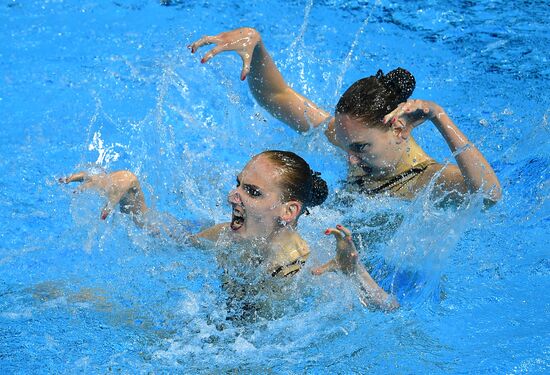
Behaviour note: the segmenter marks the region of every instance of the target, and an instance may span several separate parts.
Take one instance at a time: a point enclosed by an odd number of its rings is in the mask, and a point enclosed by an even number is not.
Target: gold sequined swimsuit
[[[350,184],[359,187],[362,193],[371,196],[385,192],[397,192],[405,186],[413,179],[424,172],[428,167],[436,163],[435,161],[430,159],[415,165],[411,168],[397,175],[390,178],[375,188],[367,188],[366,186],[369,179],[367,176],[360,176],[350,181]]]

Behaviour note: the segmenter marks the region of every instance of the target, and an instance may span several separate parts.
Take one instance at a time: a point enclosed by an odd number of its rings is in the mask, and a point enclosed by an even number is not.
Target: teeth
[[[244,223],[244,216],[242,212],[238,211],[236,207],[234,207],[233,210],[232,215],[231,228],[236,231],[242,227]]]
[[[243,218],[244,216],[243,214],[236,209],[233,209],[233,215],[234,217]]]

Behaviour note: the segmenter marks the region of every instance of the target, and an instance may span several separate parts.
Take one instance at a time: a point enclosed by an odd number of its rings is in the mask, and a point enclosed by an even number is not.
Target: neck
[[[401,156],[395,164],[386,168],[375,169],[373,168],[357,168],[360,169],[359,174],[351,169],[351,175],[363,175],[369,179],[375,180],[384,180],[405,172],[417,164],[430,159],[426,153],[416,142],[411,136],[404,146],[406,148]]]
[[[266,258],[271,256],[271,249],[273,248],[273,244],[284,242],[291,234],[295,233],[294,225],[287,225],[285,226],[281,226],[274,228],[274,230],[269,233],[265,235],[260,235],[246,240],[247,246],[255,249],[254,252]]]
[[[294,233],[295,231],[294,226],[292,225],[285,225],[287,226],[282,226],[274,230],[271,234],[267,239],[266,243],[268,244],[280,241],[285,238],[290,234]]]
[[[416,142],[411,136],[407,143],[407,148],[403,154],[402,158],[398,162],[395,166],[392,173],[391,173],[386,177],[391,177],[399,174],[404,172],[408,170],[417,164],[425,161],[429,159],[429,157],[426,153]]]

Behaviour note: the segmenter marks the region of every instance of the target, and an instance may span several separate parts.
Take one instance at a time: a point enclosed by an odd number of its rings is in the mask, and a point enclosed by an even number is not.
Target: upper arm
[[[450,164],[441,168],[441,172],[436,181],[436,186],[445,192],[455,191],[462,194],[465,194],[469,191],[461,171],[455,164]]]
[[[330,118],[330,114],[320,108],[310,100],[304,96],[298,93],[288,85],[263,44],[260,42],[255,49],[252,57],[250,73],[248,77],[248,84],[251,92],[260,105],[270,112],[274,116],[296,130],[302,132],[308,131],[312,127],[316,127]]]
[[[455,164],[450,164],[445,166],[437,165],[437,170],[431,178],[436,178],[433,191],[436,197],[443,198],[445,202],[461,202],[466,194],[468,193],[468,188],[460,169]],[[430,182],[426,181],[426,185]]]
[[[298,93],[288,86],[285,89],[271,96],[268,100],[261,104],[274,116],[294,129],[300,132],[305,132],[320,125],[330,119],[331,115],[326,111],[319,107],[309,99]]]
[[[435,189],[436,196],[444,197],[445,201],[462,202],[466,195],[470,193],[470,191],[462,173],[458,166],[451,164],[442,169],[441,173],[437,179]],[[484,208],[488,208],[494,205],[498,201],[489,197],[485,196],[483,200]]]

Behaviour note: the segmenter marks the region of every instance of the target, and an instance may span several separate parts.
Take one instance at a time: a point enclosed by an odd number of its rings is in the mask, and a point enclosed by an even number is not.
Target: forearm
[[[120,211],[130,215],[136,226],[145,230],[149,235],[168,238],[178,243],[187,243],[191,235],[188,229],[189,225],[185,222],[179,220],[169,213],[162,213],[154,210],[150,210],[145,201],[145,197],[138,179],[132,174],[130,178],[131,184],[130,188],[120,201]]]
[[[475,147],[453,122],[441,107],[436,106],[436,110],[434,115],[432,121],[444,138],[453,154],[464,179],[468,191],[472,193],[483,189],[487,199],[494,202],[498,201],[501,196],[501,190],[499,181],[495,173],[480,151]]]
[[[160,212],[153,210],[149,210],[146,214],[133,217],[134,221],[139,226],[145,230],[148,235],[181,245],[194,245],[198,243],[196,235],[192,234],[191,229],[198,227],[196,222],[181,220],[169,213],[165,212]]]
[[[321,109],[311,101],[298,93],[288,86],[274,62],[265,47],[261,39],[254,50],[248,82],[251,91],[258,103],[279,120],[287,124],[294,129],[301,132],[306,132],[312,127],[316,127],[324,122],[331,117],[329,113]]]
[[[361,291],[361,301],[368,307],[376,307],[381,309],[390,311],[399,308],[399,304],[395,298],[387,293],[376,283],[362,264],[358,264],[355,276]]]

